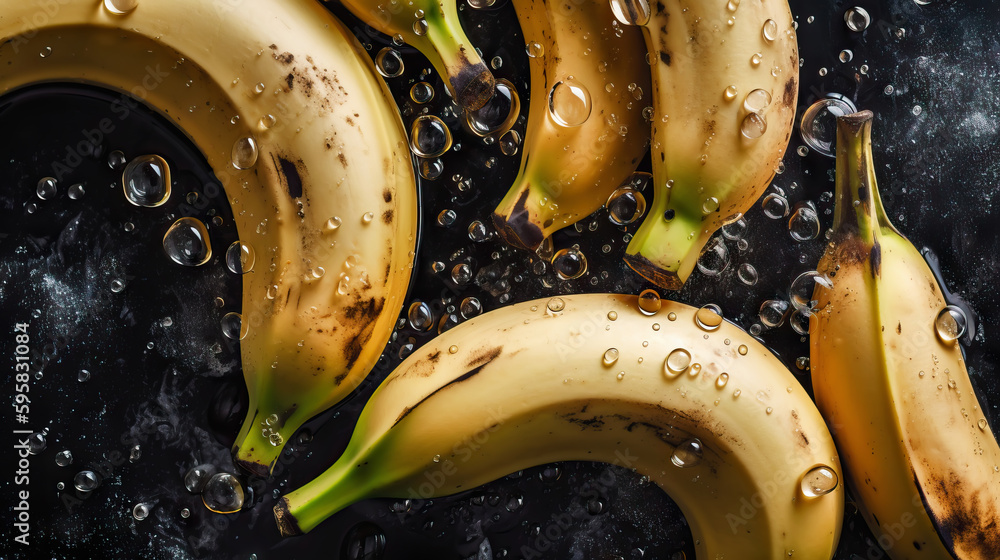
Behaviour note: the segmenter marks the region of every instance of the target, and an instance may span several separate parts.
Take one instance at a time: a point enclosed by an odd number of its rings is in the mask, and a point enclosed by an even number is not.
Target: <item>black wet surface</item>
[[[14,349],[13,324],[27,321],[33,357],[29,429],[48,428],[47,448],[30,459],[30,548],[16,544],[8,528],[0,545],[2,558],[312,558],[457,559],[474,558],[617,559],[694,557],[690,534],[676,508],[660,490],[625,469],[581,462],[537,467],[457,496],[424,502],[372,500],[349,507],[306,536],[281,540],[270,516],[274,497],[306,482],[337,458],[370,391],[398,362],[403,345],[425,343],[432,335],[401,327],[369,381],[350,399],[312,422],[288,446],[271,481],[250,481],[258,503],[237,515],[212,514],[182,484],[184,471],[201,463],[232,471],[228,449],[243,417],[245,397],[236,347],[226,342],[217,324],[226,312],[240,310],[240,279],[225,269],[224,251],[236,236],[224,195],[213,187],[204,162],[189,144],[153,116],[137,109],[125,120],[109,106],[119,97],[87,90],[49,89],[0,101],[0,318],[4,356]],[[944,280],[982,319],[968,351],[968,366],[991,424],[997,426],[999,344],[992,339],[1000,321],[1000,305],[993,287],[1000,272],[996,199],[1000,162],[994,155],[1000,134],[1000,8],[987,1],[916,4],[911,0],[848,3],[792,0],[802,56],[800,112],[824,93],[841,93],[875,114],[874,151],[882,195],[892,220],[918,247],[928,247],[939,257]],[[423,224],[410,301],[426,301],[438,318],[457,313],[463,297],[478,297],[485,310],[536,297],[583,291],[637,292],[646,287],[621,261],[627,232],[609,222],[605,211],[553,236],[556,249],[578,245],[589,261],[589,272],[578,280],[560,281],[548,266],[536,275],[533,255],[505,248],[497,236],[477,244],[466,234],[471,222],[480,219],[490,232],[489,214],[515,176],[518,160],[462,130],[455,117],[445,117],[462,149],[445,155],[442,178],[421,183]],[[797,242],[788,235],[787,221],[767,218],[758,203],[747,215],[746,250],[725,239],[731,263],[716,279],[696,271],[677,298],[696,305],[715,303],[737,324],[750,329],[763,300],[786,297],[790,281],[815,266],[824,241]],[[462,10],[467,31],[486,59],[502,58],[495,77],[510,79],[521,95],[521,115],[527,115],[526,55],[509,0],[500,0],[493,10]],[[130,156],[155,152],[170,160],[177,183],[169,203],[156,209],[134,208],[122,197],[120,177],[105,164],[108,152],[117,148]],[[814,201],[824,231],[832,222],[833,160],[812,152],[799,157],[800,138],[794,134],[783,172],[767,192],[782,188],[790,203]],[[163,255],[161,236],[176,218],[188,215],[209,223],[214,255],[210,264],[193,270],[175,265]],[[883,558],[861,519],[849,505],[838,559]],[[428,63],[412,49],[400,47],[407,71],[388,81],[409,125],[422,107],[409,100],[409,88]],[[807,387],[809,374],[796,368],[796,358],[808,355],[808,344],[787,325],[760,334]],[[73,475],[87,467],[102,474],[103,484],[87,496],[72,490]],[[856,4],[871,13],[872,25],[863,33],[848,32],[842,14]],[[34,194],[37,179],[62,172],[57,199],[42,202]],[[106,116],[114,127],[102,136],[96,157],[82,143]],[[7,452],[2,501],[14,508],[13,455]],[[367,35],[364,25],[344,16],[375,55],[392,41]],[[440,79],[430,77],[437,95],[426,107],[439,116],[449,104]],[[448,273],[459,262],[471,266],[474,281],[459,287]],[[736,272],[743,263],[754,266],[760,278],[753,287],[741,283]],[[139,502],[152,504],[149,518],[136,522],[131,509]],[[458,213],[451,227],[438,226],[435,217],[446,208]],[[73,465],[59,468],[54,455],[72,450]],[[87,195],[72,201],[66,189],[79,181]],[[837,60],[844,48],[854,53],[850,63]],[[127,458],[137,443],[142,454],[134,463]],[[91,372],[88,382],[76,381],[81,368]],[[126,283],[121,293],[110,289],[113,279]],[[190,191],[201,193],[192,204],[184,200]],[[5,373],[7,395],[15,386]]]

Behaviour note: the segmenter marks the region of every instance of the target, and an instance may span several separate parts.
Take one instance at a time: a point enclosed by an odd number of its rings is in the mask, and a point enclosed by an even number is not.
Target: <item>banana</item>
[[[427,498],[455,493],[532,465],[563,460],[618,462],[621,455],[630,457],[628,465],[655,481],[680,505],[693,532],[698,559],[831,559],[838,541],[843,511],[843,495],[838,458],[830,434],[809,396],[776,358],[748,334],[714,314],[669,301],[652,317],[639,312],[636,296],[589,294],[526,302],[490,312],[443,333],[408,358],[382,383],[365,407],[344,455],[320,477],[283,497],[273,509],[282,535],[312,531],[321,521],[354,502],[371,497]],[[708,330],[694,326],[698,315]]]
[[[654,114],[651,149],[655,195],[648,214],[626,249],[625,262],[638,274],[670,291],[680,289],[693,269],[707,241],[718,228],[739,218],[769,185],[791,136],[798,91],[798,53],[791,14],[786,0],[666,0],[649,3],[654,12],[644,27],[650,57],[654,60],[652,73]],[[613,0],[620,3],[646,6],[644,0]]]
[[[514,7],[529,51],[535,56],[529,60],[531,99],[518,176],[492,216],[497,230],[509,244],[535,250],[550,233],[581,220],[604,205],[610,194],[632,174],[648,147],[648,120],[642,115],[651,95],[649,68],[643,59],[644,47],[640,29],[618,24],[607,1],[593,0],[514,0]]]
[[[237,463],[264,476],[286,440],[305,420],[345,397],[374,366],[392,330],[407,290],[415,241],[416,207],[415,180],[405,132],[396,108],[367,55],[350,33],[320,5],[308,0],[245,0],[238,5],[190,0],[139,2],[63,2],[47,13],[30,3],[6,2],[0,21],[1,93],[33,83],[57,81],[86,82],[122,92],[120,106],[113,108],[124,117],[140,100],[159,111],[196,143],[225,189],[242,243],[252,248],[256,262],[244,265],[242,319],[246,332],[241,344],[242,365],[250,397],[249,414],[236,443]]]
[[[838,119],[834,235],[817,269],[833,282],[818,284],[814,294],[817,310],[811,317],[811,367],[816,403],[830,425],[844,460],[849,484],[860,499],[860,509],[879,542],[893,560],[940,559],[1000,559],[1000,450],[974,391],[957,340],[959,333],[952,315],[939,316],[946,305],[941,288],[919,252],[889,222],[878,193],[870,140],[873,113],[866,111]]]
[[[341,4],[357,17],[379,32],[395,37],[401,37],[403,41],[419,50],[432,64],[445,83],[450,95],[466,110],[478,110],[491,99],[495,90],[495,79],[463,30],[458,14],[458,2],[451,0],[442,2],[429,0],[339,0]]]

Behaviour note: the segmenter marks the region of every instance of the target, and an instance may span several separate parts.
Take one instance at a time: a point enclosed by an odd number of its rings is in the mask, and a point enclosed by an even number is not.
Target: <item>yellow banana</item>
[[[458,3],[454,0],[445,1],[417,0],[339,0],[342,5],[375,30],[394,37],[401,37],[403,41],[419,50],[432,64],[445,83],[452,98],[467,110],[479,109],[489,101],[494,94],[495,79],[463,30],[458,14]]]
[[[860,499],[861,511],[880,544],[894,560],[940,559],[983,560],[1000,558],[1000,452],[969,379],[959,344],[958,322],[945,308],[942,290],[919,252],[891,225],[882,206],[875,178],[870,139],[873,113],[866,111],[838,119],[835,232],[817,270],[832,281],[818,284],[814,296],[818,309],[812,317],[811,366],[816,402],[831,427],[844,460],[849,482]]]
[[[559,460],[617,461],[616,453],[634,458],[630,465],[656,482],[680,505],[692,530],[698,558],[753,560],[785,558],[830,559],[835,551],[842,521],[843,497],[839,463],[831,436],[810,398],[779,360],[748,334],[711,312],[668,301],[652,317],[639,311],[636,296],[589,294],[526,302],[490,312],[445,332],[410,356],[385,380],[367,404],[343,456],[320,477],[283,497],[275,507],[276,522],[285,536],[310,531],[324,519],[352,503],[370,497],[430,498],[467,489],[528,466]]]
[[[508,243],[533,250],[553,232],[585,218],[605,204],[610,194],[632,174],[648,146],[648,120],[643,116],[651,95],[649,68],[643,57],[644,49],[640,29],[618,24],[606,0],[514,0],[514,6],[528,49],[534,55],[529,60],[531,99],[519,174],[492,217],[497,230]]]
[[[43,18],[34,3],[6,2],[0,22],[0,57],[4,62],[0,93],[36,82],[67,81],[89,83],[121,91],[123,112],[140,100],[159,111],[195,142],[226,190],[242,243],[252,249],[256,260],[244,263],[242,364],[250,396],[249,415],[236,444],[239,464],[263,475],[292,432],[307,419],[345,397],[373,367],[394,326],[409,280],[416,222],[415,181],[406,138],[397,110],[365,51],[350,33],[320,5],[308,0],[245,0],[236,8],[223,3],[188,0],[137,3],[122,1],[61,3]]]
[[[719,227],[739,218],[756,200],[771,181],[786,149],[792,130],[798,91],[798,54],[792,19],[786,0],[667,0],[649,3],[654,12],[644,27],[652,65],[653,94],[652,157],[655,194],[651,209],[626,250],[625,261],[636,272],[665,289],[678,290],[690,275],[707,241]]]

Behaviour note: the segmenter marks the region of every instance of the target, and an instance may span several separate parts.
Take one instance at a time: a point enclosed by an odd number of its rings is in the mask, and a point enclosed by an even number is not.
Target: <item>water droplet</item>
[[[759,276],[757,271],[754,266],[749,263],[742,263],[737,272],[737,276],[742,283],[748,286],[753,286],[757,283]]]
[[[434,98],[435,92],[433,86],[426,82],[418,82],[411,87],[410,92],[410,96],[413,101],[419,104],[429,103]]]
[[[115,150],[109,153],[107,161],[108,166],[113,170],[118,171],[122,169],[127,163],[125,155],[121,150]]]
[[[610,0],[610,5],[615,18],[621,23],[625,25],[646,25],[650,18],[650,6],[646,0]]]
[[[739,217],[728,223],[722,227],[722,233],[725,238],[733,241],[741,239],[748,229],[748,222],[740,214]]]
[[[422,178],[429,180],[435,180],[440,177],[444,170],[444,163],[438,158],[434,158],[428,159],[420,158],[419,167],[419,172]]]
[[[408,321],[411,328],[420,332],[425,332],[430,330],[434,324],[434,315],[429,305],[420,301],[414,301],[409,308],[407,314]]]
[[[481,243],[487,241],[490,237],[489,232],[484,224],[478,220],[474,220],[469,226],[467,231],[469,239],[477,243]]]
[[[132,510],[132,514],[135,520],[140,521],[145,520],[148,516],[150,512],[150,508],[147,504],[139,502],[135,505]]]
[[[472,271],[468,264],[460,263],[454,266],[451,271],[451,278],[454,283],[460,285],[466,285],[472,278]]]
[[[540,57],[544,55],[544,47],[540,43],[532,41],[526,45],[526,52],[529,58],[536,58]]]
[[[853,53],[850,49],[845,49],[840,52],[838,56],[839,60],[843,63],[849,63],[853,58]]]
[[[71,451],[67,450],[59,451],[55,456],[55,462],[57,466],[61,467],[65,467],[71,465],[73,461],[73,457]]]
[[[800,135],[805,143],[812,149],[828,157],[834,157],[834,144],[836,137],[836,118],[856,112],[856,108],[851,100],[839,94],[831,94],[831,95],[812,104],[803,115],[800,124]]]
[[[482,303],[475,297],[470,296],[463,299],[459,307],[462,318],[469,319],[482,313]]]
[[[282,445],[284,440],[280,433],[276,432],[272,432],[268,437],[268,441],[271,445],[276,447]]]
[[[565,302],[562,298],[558,297],[554,297],[549,299],[546,305],[547,311],[553,313],[561,313],[565,308]]]
[[[776,22],[771,19],[767,19],[762,28],[762,35],[764,39],[768,42],[772,42],[777,39],[778,35],[778,27]]]
[[[104,7],[109,12],[116,15],[123,15],[128,13],[136,8],[138,4],[138,0],[104,0]]]
[[[211,511],[218,513],[232,513],[238,511],[242,508],[244,500],[244,492],[239,480],[233,475],[229,473],[217,473],[211,477],[205,485],[202,494],[203,504]]]
[[[452,135],[450,130],[440,118],[434,115],[421,115],[414,120],[411,126],[410,145],[412,151],[418,156],[424,158],[435,158],[441,156],[452,147]]]
[[[448,350],[450,354],[455,354],[457,353],[459,349],[457,345],[451,345]]]
[[[328,232],[333,232],[339,229],[342,224],[342,218],[335,216],[328,219],[325,225],[325,230]]]
[[[551,263],[559,278],[563,280],[571,280],[576,279],[582,276],[587,272],[588,266],[586,257],[580,250],[573,248],[565,248],[556,252],[552,258]]]
[[[722,325],[723,319],[722,310],[718,305],[710,303],[703,306],[696,311],[695,316],[695,322],[698,327],[705,331],[715,331]]]
[[[78,382],[82,383],[87,381],[91,378],[91,373],[85,369],[81,369],[78,373]]]
[[[821,227],[817,212],[811,202],[800,203],[796,205],[795,210],[789,220],[788,226],[790,236],[795,240],[800,242],[807,241],[817,238],[820,232]]]
[[[728,101],[732,101],[738,95],[738,91],[735,85],[729,85],[724,91],[724,98]]]
[[[156,207],[161,205],[169,198],[171,191],[171,176],[169,166],[163,158],[157,155],[142,155],[131,160],[124,169],[122,179],[124,193],[128,201],[134,205],[144,207]]]
[[[344,538],[341,557],[347,560],[382,560],[386,543],[386,537],[379,527],[369,522],[363,522],[356,525],[349,530]],[[469,0],[470,4],[474,2],[481,2],[485,0]]]
[[[763,56],[761,53],[756,53],[751,56],[750,61],[751,65],[755,67],[759,66],[762,62]]]
[[[250,136],[238,138],[234,143],[231,153],[231,163],[237,169],[245,170],[253,167],[257,160],[259,151],[256,141]]]
[[[221,329],[224,336],[231,340],[242,340],[246,335],[248,331],[248,326],[243,324],[242,319],[240,314],[236,312],[229,312],[224,315],[221,320]]]
[[[255,252],[251,246],[240,241],[236,241],[231,244],[226,253],[226,260],[227,268],[235,274],[244,274],[252,271],[255,263]]]
[[[124,290],[125,284],[122,280],[118,279],[113,279],[110,283],[110,288],[113,293],[119,293]]]
[[[864,8],[858,7],[852,7],[845,12],[844,16],[845,22],[849,30],[856,32],[861,32],[867,29],[871,22],[871,18],[869,14]]]
[[[751,113],[757,113],[761,112],[769,106],[772,100],[772,96],[768,91],[761,89],[755,89],[748,93],[744,100],[744,108]]]
[[[807,498],[816,498],[833,492],[839,486],[839,478],[835,471],[826,465],[815,467],[806,472],[801,481],[800,488],[803,495]]]
[[[984,419],[980,419],[978,422],[978,426],[981,431],[985,431],[987,427],[987,421]]]
[[[55,197],[57,190],[57,182],[55,178],[49,177],[44,177],[38,181],[36,188],[36,194],[40,200],[49,200]]]
[[[762,324],[770,328],[775,328],[781,325],[784,321],[789,309],[789,304],[782,300],[775,300],[774,299],[763,302],[760,308],[758,316]]]
[[[664,374],[670,378],[674,378],[685,372],[691,364],[691,354],[686,350],[682,348],[678,348],[671,351],[666,358],[664,362]]]
[[[412,25],[412,29],[415,35],[420,36],[426,35],[428,29],[428,25],[427,21],[423,18],[418,18],[420,19],[415,19]]]
[[[812,314],[811,310],[803,308],[793,310],[791,314],[788,317],[789,324],[796,333],[802,336],[808,335],[811,330],[811,322],[810,318]]]
[[[935,322],[935,331],[939,339],[946,344],[951,344],[963,337],[966,331],[968,322],[967,318],[963,310],[957,306],[949,305],[941,310],[937,316]]]
[[[740,0],[729,0],[727,3],[727,10],[730,12],[735,12],[738,8],[740,4]]]
[[[608,312],[607,316],[608,320],[612,321],[616,321],[618,317],[618,316],[617,312],[612,310]]]
[[[137,462],[142,456],[142,449],[140,445],[136,444],[130,448],[129,459],[130,462],[133,463]]]
[[[741,126],[741,134],[748,139],[752,140],[760,138],[767,131],[767,122],[764,116],[759,113],[750,113],[745,116]]]
[[[77,183],[68,187],[67,193],[68,197],[73,200],[78,200],[82,198],[86,194],[85,187],[81,183]]]
[[[688,468],[696,466],[701,462],[703,455],[703,448],[702,443],[698,438],[693,438],[679,444],[675,449],[671,457],[671,463],[677,467],[682,468]]]
[[[616,348],[608,348],[603,355],[602,362],[604,365],[609,367],[613,365],[618,361],[619,357],[619,350]]]
[[[45,433],[41,432],[35,432],[28,437],[28,452],[33,455],[40,453],[46,449],[47,445],[47,441]]]
[[[789,297],[792,304],[796,309],[805,309],[813,312],[816,308],[817,300],[813,299],[817,288],[820,287],[827,289],[832,289],[833,283],[828,277],[823,275],[816,271],[808,271],[799,275],[791,284],[789,288]]]
[[[163,247],[165,252],[175,263],[185,266],[199,266],[208,262],[212,255],[211,243],[207,229],[201,221],[193,218],[183,217],[174,222],[163,237]]]
[[[621,226],[633,223],[637,220],[644,214],[646,207],[646,201],[643,194],[631,186],[631,184],[627,184],[616,189],[607,200],[605,207],[608,212],[609,219],[613,224]]]
[[[440,212],[437,217],[437,222],[439,226],[445,227],[449,227],[454,223],[457,218],[457,213],[453,210],[449,209],[445,209]]]
[[[645,315],[650,316],[656,314],[660,309],[662,305],[662,302],[658,292],[652,289],[643,290],[638,297],[638,306],[640,311]]]
[[[782,219],[789,215],[789,205],[787,199],[780,195],[775,193],[766,195],[762,202],[763,213],[769,218],[774,219]]]
[[[399,76],[404,72],[404,64],[401,56],[398,51],[390,47],[383,47],[376,56],[375,62],[377,71],[385,78],[391,78]]]
[[[730,256],[728,248],[722,238],[718,237],[713,237],[706,245],[696,265],[699,271],[707,276],[713,277],[717,277],[727,268],[730,263]]]
[[[717,377],[716,382],[716,387],[719,389],[723,389],[727,385],[729,378],[729,374],[724,372]]]
[[[184,485],[188,492],[195,494],[201,493],[205,486],[210,476],[209,469],[202,467],[193,467],[186,472],[183,479]]]
[[[556,83],[549,92],[548,101],[549,114],[557,124],[566,127],[574,127],[582,125],[590,116],[592,109],[592,103],[589,91],[583,84],[571,77]]]
[[[747,355],[748,351],[749,350],[747,346],[741,344],[738,348],[738,353],[743,356]]]
[[[465,113],[467,126],[481,138],[495,134],[503,134],[513,126],[520,112],[520,100],[516,89],[512,83],[505,79],[500,79],[496,82],[494,95],[482,108]]]
[[[515,130],[510,130],[502,135],[499,141],[500,148],[502,153],[507,156],[513,156],[517,154],[521,141],[520,133]]]
[[[101,477],[93,471],[89,470],[84,470],[77,473],[74,478],[74,487],[81,492],[90,492],[96,489],[101,485]]]

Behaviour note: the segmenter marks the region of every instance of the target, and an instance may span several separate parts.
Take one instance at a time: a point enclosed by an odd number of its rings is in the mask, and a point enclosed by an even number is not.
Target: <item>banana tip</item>
[[[238,456],[239,450],[238,448],[234,450],[234,462],[237,467],[249,474],[263,478],[267,478],[270,474],[271,469],[270,466],[258,461],[241,458]]]
[[[276,524],[282,537],[288,537],[303,534],[299,526],[297,521],[290,511],[290,506],[286,497],[282,497],[273,507],[273,513]]]
[[[495,229],[502,239],[510,245],[515,247],[532,251],[536,250],[544,238],[542,231],[538,226],[525,219],[517,219],[517,216],[513,216],[509,219],[505,216],[498,213],[493,213],[492,218]]]
[[[684,279],[681,279],[675,271],[665,270],[640,254],[625,254],[623,258],[627,265],[635,272],[644,278],[664,289],[673,291],[680,290],[684,284]]]
[[[453,80],[453,85],[458,97],[457,101],[466,110],[473,111],[482,108],[493,97],[495,90],[495,79],[491,72],[480,64],[463,69]]]

